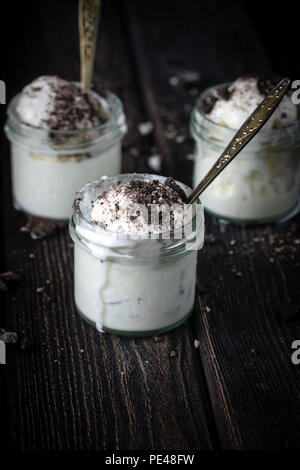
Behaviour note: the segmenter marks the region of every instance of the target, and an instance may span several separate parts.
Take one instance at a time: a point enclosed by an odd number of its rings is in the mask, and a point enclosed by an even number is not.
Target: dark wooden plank
[[[171,155],[171,150],[163,131],[163,126],[160,114],[159,105],[155,96],[153,86],[149,58],[146,50],[143,44],[144,35],[140,25],[134,8],[130,8],[133,5],[123,4],[123,9],[124,21],[127,26],[127,30],[130,43],[133,60],[137,75],[137,80],[144,102],[144,106],[150,120],[154,126],[154,131],[156,146],[162,160],[162,167],[161,169],[164,174],[170,175],[174,174],[174,162]]]
[[[299,217],[282,227],[275,226],[244,229],[229,226],[225,229],[214,222],[207,216],[206,230],[208,242],[199,256],[198,274],[200,311],[195,317],[195,336],[200,342],[199,349],[207,380],[222,447],[239,449],[262,448],[299,448],[300,423],[299,414],[299,369],[291,363],[291,342],[300,337],[299,328],[299,253],[297,242],[299,238]],[[149,2],[136,2],[127,15],[139,17],[138,25],[142,34],[143,44],[137,44],[137,58],[141,48],[144,52],[143,62],[150,61],[147,69],[152,74],[145,84],[152,87],[152,94],[159,104],[161,122],[165,133],[170,122],[176,127],[169,144],[174,162],[172,175],[191,184],[192,164],[184,158],[193,151],[193,144],[188,135],[189,114],[191,105],[199,91],[214,83],[230,80],[239,75],[251,72],[267,73],[272,70],[271,63],[239,2],[226,2],[210,1],[198,7],[197,2],[175,2],[171,8],[166,3],[156,10]],[[200,72],[198,83],[181,83],[180,76],[188,70]],[[287,324],[285,318],[287,311],[295,314]],[[170,77],[179,77],[178,85],[170,84]],[[186,137],[182,143],[176,142],[176,135]]]
[[[200,258],[199,280],[214,280],[215,294],[206,286],[200,298],[201,312],[196,323],[200,345],[200,350],[208,380],[210,392],[214,397],[214,409],[219,422],[222,445],[227,448],[299,448],[300,423],[299,416],[299,393],[300,369],[291,362],[292,342],[300,336],[299,307],[300,303],[298,283],[300,273],[299,252],[296,242],[299,238],[300,220],[299,215],[294,223],[281,227],[271,227],[263,229],[229,229],[221,235],[217,227],[212,230],[216,238],[216,243],[206,245],[206,255]],[[288,312],[286,307],[296,315],[287,319],[283,314]],[[233,246],[231,240],[237,241]]]
[[[8,159],[2,159],[5,198],[2,202],[4,229],[3,269],[9,269],[19,274],[22,280],[16,291],[6,295],[6,327],[27,338],[26,349],[17,347],[9,351],[7,371],[7,407],[9,411],[8,433],[10,447],[14,449],[196,449],[217,446],[218,442],[202,367],[195,348],[191,321],[174,332],[156,339],[131,339],[99,334],[81,320],[75,312],[73,302],[73,257],[72,244],[66,229],[41,240],[32,240],[28,234],[20,232],[20,228],[25,222],[25,217],[14,211],[11,206]],[[10,96],[35,76],[46,73],[56,73],[70,79],[78,76],[77,42],[73,44],[76,27],[77,2],[53,2],[42,10],[38,8],[39,2],[31,2],[34,7],[25,29],[17,30],[17,42],[11,49],[8,79]],[[125,145],[124,171],[145,170],[145,158],[136,156],[132,149],[147,149],[148,155],[153,144],[150,138],[142,139],[136,130],[137,123],[146,119],[141,99],[135,87],[135,72],[130,62],[117,2],[105,2],[101,23],[96,68],[97,75],[104,78],[108,86],[124,99],[130,126]],[[19,65],[20,74],[14,77],[13,70],[19,54],[19,40],[25,35]],[[8,144],[4,141],[1,155],[8,155]],[[34,37],[38,38],[37,43],[32,42]]]

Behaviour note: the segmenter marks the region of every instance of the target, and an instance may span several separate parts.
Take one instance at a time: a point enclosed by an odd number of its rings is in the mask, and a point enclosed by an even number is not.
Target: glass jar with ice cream
[[[191,205],[184,204],[185,198],[192,190],[170,178],[144,174],[126,174],[113,177],[103,178],[88,184],[77,194],[74,205],[74,213],[70,220],[70,233],[74,243],[75,266],[74,271],[74,292],[76,307],[79,313],[100,331],[122,335],[141,336],[156,334],[173,329],[185,321],[193,309],[195,293],[195,282],[197,258],[197,250],[202,247],[204,238],[204,227],[203,206],[199,203]]]
[[[36,79],[24,88],[22,92],[13,98],[8,108],[8,117],[5,130],[11,144],[12,187],[14,204],[17,209],[32,215],[59,221],[68,220],[72,212],[72,205],[75,193],[87,182],[105,174],[114,175],[121,171],[121,141],[126,131],[126,125],[122,102],[113,93],[107,92],[100,95],[94,89],[83,94],[78,83],[69,82],[56,76],[43,76]]]
[[[300,132],[299,107],[292,102],[291,92],[282,98],[280,104],[263,128],[237,157],[215,180],[202,194],[201,199],[207,211],[213,215],[224,220],[240,224],[251,224],[285,220],[297,212],[299,205],[300,167]],[[219,156],[221,150],[225,147],[248,116],[273,87],[277,80],[255,76],[245,76],[237,79],[231,84],[224,84],[206,90],[197,100],[191,116],[191,132],[195,140],[195,152],[194,185],[198,183]]]

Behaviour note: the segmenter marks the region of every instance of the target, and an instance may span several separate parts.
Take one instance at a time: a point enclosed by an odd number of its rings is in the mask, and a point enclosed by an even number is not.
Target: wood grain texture
[[[259,449],[274,448],[299,448],[299,389],[300,371],[291,361],[291,342],[300,336],[299,325],[299,316],[286,323],[281,314],[287,308],[286,301],[292,306],[299,306],[299,290],[289,279],[299,279],[299,256],[284,257],[273,252],[278,246],[269,245],[274,235],[285,242],[285,247],[291,247],[294,254],[293,241],[289,243],[286,239],[288,226],[265,229],[233,229],[228,227],[225,233],[221,233],[218,227],[211,227],[217,241],[206,245],[206,255],[200,258],[198,279],[207,283],[210,279],[214,279],[215,292],[206,288],[200,297],[201,313],[197,318],[196,325],[197,337],[200,341],[200,350],[217,420],[222,447],[227,448]],[[298,237],[300,226],[298,216],[296,227]],[[231,245],[232,239],[236,243]]]
[[[26,218],[12,209],[10,191],[9,144],[1,138],[2,190],[1,207],[3,216],[1,269],[19,273],[22,279],[15,289],[2,296],[5,306],[5,326],[28,340],[23,349],[19,345],[9,350],[6,374],[6,407],[9,413],[7,440],[12,449],[211,449],[294,448],[300,445],[300,407],[299,396],[300,368],[291,364],[291,342],[300,337],[299,308],[299,256],[300,220],[299,216],[285,226],[244,229],[220,225],[207,216],[206,243],[198,262],[198,295],[193,317],[176,331],[151,339],[131,339],[99,334],[78,317],[73,306],[73,258],[72,243],[66,228],[43,240],[34,240],[19,230]],[[229,80],[242,73],[271,71],[272,65],[239,1],[224,5],[216,0],[200,4],[191,0],[161,3],[159,8],[153,8],[153,1],[120,2],[104,1],[95,67],[96,76],[124,100],[129,127],[124,143],[123,171],[149,171],[147,159],[152,154],[161,154],[163,171],[191,185],[192,161],[186,157],[194,151],[188,128],[190,110],[197,94],[209,84]],[[41,74],[57,74],[69,79],[79,79],[77,24],[77,2],[69,0],[65,2],[54,1],[42,10],[37,1],[31,1],[31,14],[24,26],[21,20],[28,5],[19,8],[17,19],[16,42],[12,43],[4,78],[8,84],[8,97],[12,96],[26,83]],[[137,129],[138,123],[151,120],[155,130],[147,136],[141,136]],[[190,82],[182,79],[182,71],[199,71],[200,77]],[[194,339],[201,341],[198,350],[194,346]],[[172,77],[180,77],[176,86]]]

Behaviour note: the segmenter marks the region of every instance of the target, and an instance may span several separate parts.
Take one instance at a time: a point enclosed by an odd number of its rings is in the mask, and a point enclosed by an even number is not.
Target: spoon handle
[[[96,47],[99,19],[100,6],[101,2],[100,0],[79,0],[79,23],[80,45],[81,82],[81,89],[83,93],[87,92],[91,85],[93,70]]]
[[[290,81],[287,77],[280,81],[258,106],[237,132],[229,144],[221,155],[199,184],[188,198],[187,203],[192,204],[207,187],[219,174],[236,156],[242,149],[254,136],[266,122],[277,107],[289,87]]]

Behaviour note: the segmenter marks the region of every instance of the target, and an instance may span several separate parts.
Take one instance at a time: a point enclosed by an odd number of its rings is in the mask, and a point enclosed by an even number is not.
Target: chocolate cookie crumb
[[[44,120],[48,128],[54,131],[57,130],[68,130],[85,129],[99,126],[104,121],[100,117],[95,106],[90,97],[89,94],[83,94],[78,86],[70,82],[60,80],[57,76],[58,80],[57,83],[51,83],[55,98],[53,110],[50,113],[50,119]]]
[[[5,292],[15,288],[17,284],[21,281],[21,277],[17,274],[11,271],[6,271],[8,272],[1,273],[0,276],[0,291]]]
[[[64,227],[66,225],[62,222],[56,222],[48,220],[43,218],[32,216],[28,216],[26,225],[21,227],[20,231],[24,233],[30,233],[31,238],[35,240],[44,238],[56,232],[60,228]]]
[[[201,100],[200,105],[200,107],[203,112],[203,113],[208,114],[211,112],[218,98],[215,96],[210,95]]]

